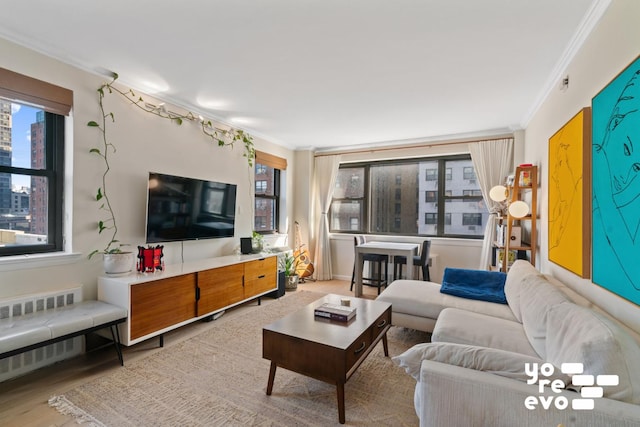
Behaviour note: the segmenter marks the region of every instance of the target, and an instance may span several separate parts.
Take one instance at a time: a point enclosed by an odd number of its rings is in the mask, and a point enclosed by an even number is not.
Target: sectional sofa
[[[564,285],[541,274],[527,262],[520,259],[510,270],[504,283],[505,304],[467,299],[441,293],[439,284],[429,282],[400,280],[394,282],[377,298],[392,303],[392,324],[432,332],[431,342],[417,345],[400,355],[394,357],[394,361],[416,379],[415,406],[421,426],[581,426],[640,426],[640,337]]]

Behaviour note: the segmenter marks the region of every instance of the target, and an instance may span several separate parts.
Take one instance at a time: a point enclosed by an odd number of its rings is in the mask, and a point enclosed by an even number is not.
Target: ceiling
[[[73,0],[33,0],[12,2],[11,11],[0,14],[0,36],[86,70],[106,74],[105,70],[118,72],[121,83],[292,149],[327,150],[494,135],[523,128],[550,90],[559,90],[565,66],[611,0],[240,0],[112,0],[105,2]]]

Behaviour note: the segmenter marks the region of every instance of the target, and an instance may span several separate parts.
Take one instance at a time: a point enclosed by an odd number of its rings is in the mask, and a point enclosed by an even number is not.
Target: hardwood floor
[[[63,415],[48,406],[48,399],[69,389],[120,368],[113,346],[107,346],[68,360],[38,370],[12,380],[0,383],[0,425],[26,427],[73,426],[77,425],[71,417]],[[347,281],[332,280],[332,281],[305,282],[298,285],[298,291],[303,290],[352,296]],[[211,327],[216,322],[195,322],[165,334],[165,347],[178,343]],[[123,349],[126,363],[162,350],[158,345],[158,339],[152,339]],[[237,315],[257,303],[253,301],[226,311],[225,316]],[[376,288],[363,286],[364,298],[375,299],[377,292]],[[265,305],[273,300],[265,297],[261,302]]]

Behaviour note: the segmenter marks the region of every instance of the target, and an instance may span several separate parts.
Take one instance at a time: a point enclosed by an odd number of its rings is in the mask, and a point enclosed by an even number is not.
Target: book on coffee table
[[[356,314],[356,308],[354,307],[344,306],[336,304],[327,303],[323,303],[323,304],[315,308],[314,313],[315,316],[339,321],[346,322],[352,319]]]

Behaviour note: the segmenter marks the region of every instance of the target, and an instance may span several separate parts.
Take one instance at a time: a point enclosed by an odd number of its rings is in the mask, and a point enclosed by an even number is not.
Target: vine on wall
[[[110,154],[116,154],[116,146],[107,139],[107,122],[115,123],[115,117],[113,112],[105,112],[104,105],[104,97],[108,94],[116,94],[127,100],[127,102],[143,111],[171,121],[178,125],[182,125],[185,121],[198,123],[201,128],[202,133],[220,147],[233,147],[237,143],[242,143],[245,151],[242,155],[247,159],[249,167],[252,167],[255,157],[255,150],[252,136],[243,131],[232,128],[228,129],[222,129],[215,127],[211,121],[193,113],[180,114],[165,110],[163,103],[159,106],[148,103],[131,89],[122,90],[113,85],[118,78],[118,73],[113,73],[111,82],[103,83],[97,90],[99,97],[99,106],[102,117],[99,121],[88,121],[87,126],[96,128],[101,132],[102,138],[101,148],[91,148],[90,152],[100,156],[104,163],[104,169],[101,186],[97,189],[95,200],[101,203],[99,209],[105,212],[106,218],[98,220],[98,234],[107,231],[111,232],[111,237],[104,250],[94,250],[89,254],[89,258],[98,253],[110,254],[123,252],[122,247],[127,245],[119,242],[117,238],[118,230],[115,214],[113,210],[107,189],[107,177],[110,170]]]

